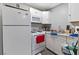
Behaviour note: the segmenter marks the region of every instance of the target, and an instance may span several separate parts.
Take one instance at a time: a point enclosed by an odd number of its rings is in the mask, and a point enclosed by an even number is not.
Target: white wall
[[[69,15],[70,13],[69,19],[70,17],[69,21],[79,21],[79,3],[70,3],[69,6]],[[79,26],[79,23],[73,23],[74,26]]]
[[[79,20],[79,3],[72,3],[71,2],[70,7],[71,19],[72,20]]]
[[[67,24],[69,24],[68,19],[68,4],[63,4],[59,6],[58,6],[55,8],[50,10],[50,16],[49,14],[50,19],[49,19],[52,25],[53,30],[54,29],[57,29],[59,25],[60,26],[61,26],[62,29],[65,29]]]

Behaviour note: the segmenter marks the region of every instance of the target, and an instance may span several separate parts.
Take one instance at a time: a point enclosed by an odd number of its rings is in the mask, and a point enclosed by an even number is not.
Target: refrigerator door
[[[3,51],[4,55],[30,55],[31,53],[31,36],[30,38],[31,34],[30,26],[3,26]]]
[[[2,11],[3,15],[2,13],[3,17],[3,25],[30,25],[31,24],[31,20],[30,17],[31,19],[29,11],[26,11],[14,8],[5,6],[2,6],[3,11],[2,9]]]
[[[2,51],[3,49],[2,45],[3,43],[1,42],[3,42],[2,38],[3,40],[2,36],[3,38],[2,33],[2,20],[1,9],[1,3],[0,6],[0,55],[2,55]]]
[[[2,38],[3,40],[2,35],[2,31],[0,27],[0,55],[2,55],[3,49],[2,45],[3,45],[2,41],[3,43]]]

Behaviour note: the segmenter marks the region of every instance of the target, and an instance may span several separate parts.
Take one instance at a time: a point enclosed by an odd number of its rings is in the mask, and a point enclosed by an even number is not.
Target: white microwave
[[[40,23],[41,21],[40,17],[32,17],[32,22],[36,22]]]

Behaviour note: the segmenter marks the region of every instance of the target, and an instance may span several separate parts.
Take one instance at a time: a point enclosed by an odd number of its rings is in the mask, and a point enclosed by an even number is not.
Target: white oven
[[[38,53],[45,49],[45,38],[43,38],[45,35],[45,33],[41,32],[34,32],[36,33],[32,33],[32,42],[31,40],[32,44],[31,47],[32,45],[32,53],[33,55]],[[39,39],[40,39],[40,40],[39,41]],[[43,40],[42,41],[42,39],[43,39]]]

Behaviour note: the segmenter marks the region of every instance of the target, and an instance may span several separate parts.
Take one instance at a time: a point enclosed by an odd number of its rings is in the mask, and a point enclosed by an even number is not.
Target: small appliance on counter
[[[65,33],[68,34],[70,33],[70,25],[66,25],[66,28]]]
[[[75,26],[75,33],[79,33],[79,26]]]

